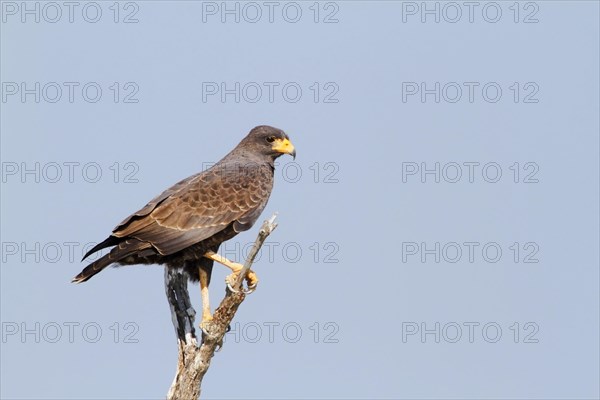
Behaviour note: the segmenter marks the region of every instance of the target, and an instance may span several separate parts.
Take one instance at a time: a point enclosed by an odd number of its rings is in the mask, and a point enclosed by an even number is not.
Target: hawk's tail
[[[81,283],[86,281],[110,265],[127,257],[135,254],[142,250],[150,248],[151,244],[135,239],[126,239],[117,245],[107,254],[85,267],[77,276],[72,279],[72,283]],[[88,253],[86,257],[90,254]]]

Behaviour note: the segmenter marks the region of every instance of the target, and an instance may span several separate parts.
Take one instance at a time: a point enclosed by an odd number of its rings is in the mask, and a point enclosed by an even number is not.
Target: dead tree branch
[[[202,379],[208,370],[212,358],[216,350],[221,346],[228,327],[246,295],[242,290],[242,283],[256,256],[269,234],[278,226],[275,220],[276,214],[266,220],[259,231],[257,238],[233,287],[234,291],[226,289],[225,297],[216,310],[206,332],[202,334],[202,340],[200,346],[198,346],[194,325],[194,321],[196,313],[191,304],[187,287],[187,275],[181,271],[165,268],[165,288],[178,341],[179,354],[176,374],[167,396],[167,400],[189,400],[198,399],[200,395]]]

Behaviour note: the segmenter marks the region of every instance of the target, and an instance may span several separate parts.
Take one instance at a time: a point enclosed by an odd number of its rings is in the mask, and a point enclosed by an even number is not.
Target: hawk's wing
[[[234,229],[238,232],[250,229],[266,205],[271,192],[273,181],[272,169],[267,167],[234,170],[214,167],[202,173],[190,177],[176,184],[151,201],[144,207],[124,220],[113,232],[113,237],[132,237],[149,243],[163,255],[169,255],[208,238],[234,223]]]

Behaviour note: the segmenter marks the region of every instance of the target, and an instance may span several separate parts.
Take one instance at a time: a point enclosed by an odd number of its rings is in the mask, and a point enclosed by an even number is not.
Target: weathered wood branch
[[[191,304],[187,287],[188,276],[182,271],[165,268],[165,288],[178,341],[178,350],[179,354],[176,374],[167,396],[167,400],[191,400],[199,398],[201,391],[201,384],[204,376],[210,366],[210,362],[216,350],[221,347],[228,327],[233,319],[238,308],[247,295],[242,291],[242,283],[264,241],[277,226],[275,220],[276,214],[266,220],[259,231],[257,238],[233,287],[234,291],[226,289],[225,297],[221,302],[207,328],[202,334],[201,343],[199,347],[194,326],[194,321],[196,313]]]

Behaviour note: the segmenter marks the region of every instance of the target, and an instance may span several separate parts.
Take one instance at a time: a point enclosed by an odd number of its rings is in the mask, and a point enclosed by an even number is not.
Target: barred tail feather
[[[117,245],[122,239],[111,235],[106,239],[103,242],[99,243],[87,252],[84,256],[81,261],[85,260],[87,257],[96,252],[107,247],[109,247]]]
[[[134,239],[126,239],[113,248],[110,252],[99,259],[93,262],[83,269],[77,276],[72,279],[72,283],[81,283],[86,281],[110,265],[122,259],[135,254],[140,251],[152,247],[149,243]],[[108,240],[101,244],[105,244]]]

